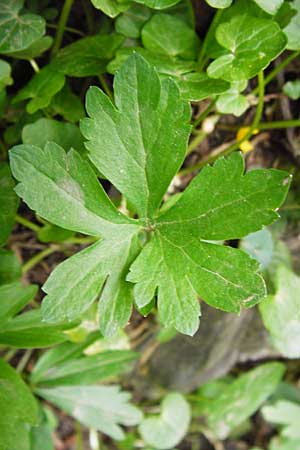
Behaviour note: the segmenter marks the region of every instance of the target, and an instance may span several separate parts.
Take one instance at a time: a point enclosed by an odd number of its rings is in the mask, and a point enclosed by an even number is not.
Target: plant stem
[[[111,90],[109,87],[105,78],[101,73],[98,77],[102,87],[104,91],[109,97],[112,101],[114,100],[112,91]]]
[[[282,129],[286,128],[299,127],[300,127],[300,120],[284,120],[282,121],[262,122],[259,123],[256,128],[260,130]],[[238,126],[229,126],[220,124],[218,127],[220,129],[230,131],[236,131],[242,127]]]
[[[198,58],[197,67],[197,71],[201,72],[203,69],[207,61],[206,55],[206,51],[208,39],[210,36],[210,34],[217,25],[220,20],[221,17],[223,12],[223,9],[218,9],[213,18],[205,37],[201,47],[200,53]]]
[[[94,22],[93,9],[90,0],[81,0],[81,2],[86,18],[87,26],[88,30],[88,34],[93,34],[94,30]]]
[[[64,30],[74,34],[76,34],[82,37],[85,37],[85,33],[80,30],[78,30],[72,27],[65,26],[64,29]],[[46,26],[47,28],[58,29],[58,25],[54,24],[51,24],[47,23]]]
[[[204,130],[200,130],[196,137],[194,138],[188,146],[187,150],[186,155],[188,155],[204,140],[207,135],[208,134],[203,131]]]
[[[259,95],[259,99],[254,119],[246,134],[239,140],[228,146],[217,155],[213,155],[199,162],[193,166],[183,169],[177,174],[180,176],[185,175],[200,169],[207,164],[214,162],[216,158],[223,155],[227,155],[238,149],[242,143],[250,138],[257,127],[260,121],[263,112],[264,100],[264,76],[262,70],[258,75]]]
[[[58,51],[61,45],[65,28],[73,3],[74,0],[65,0],[59,20],[58,25],[57,32],[55,36],[53,46],[51,52],[51,56],[53,57]]]
[[[14,356],[18,351],[18,349],[11,349],[9,350],[8,350],[6,354],[3,357],[4,361],[9,362]]]
[[[28,228],[35,232],[39,232],[41,228],[41,227],[25,218],[17,214],[15,217],[15,220],[19,223],[27,228]]]
[[[35,62],[35,58],[34,60],[33,58],[29,60],[29,62],[33,69],[35,73],[38,73],[40,70],[38,65],[36,61]]]
[[[28,272],[30,270],[41,261],[48,256],[55,252],[59,250],[59,247],[53,245],[49,247],[36,254],[31,258],[23,265],[22,272],[24,274]]]
[[[28,362],[34,350],[35,349],[28,349],[30,350],[26,350],[24,354],[20,360],[16,368],[16,370],[18,373],[22,373]]]
[[[265,78],[264,82],[264,86],[265,86],[276,77],[278,73],[279,73],[295,59],[300,55],[300,51],[296,51],[292,53],[284,60],[269,73]],[[257,94],[259,91],[259,86],[258,86],[250,93],[253,94]]]
[[[80,423],[77,421],[75,422],[76,438],[76,450],[84,450],[83,441],[82,427]]]
[[[204,111],[200,114],[198,118],[196,118],[193,124],[193,127],[194,129],[206,118],[213,108],[216,102],[216,99],[213,99]]]

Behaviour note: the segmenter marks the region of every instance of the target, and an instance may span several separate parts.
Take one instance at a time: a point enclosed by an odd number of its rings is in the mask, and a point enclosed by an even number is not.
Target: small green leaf
[[[5,61],[0,59],[0,91],[4,89],[7,86],[12,84],[13,82],[12,78],[11,77],[11,66]]]
[[[299,50],[300,48],[300,41],[299,37],[300,33],[300,0],[293,0],[290,4],[292,8],[292,9],[296,11],[296,13],[292,18],[289,24],[283,30],[286,35],[288,40],[287,45],[287,49],[292,50]]]
[[[10,234],[13,227],[18,206],[19,202],[14,190],[15,183],[11,175],[9,166],[5,163],[0,163],[0,202],[1,206],[0,213],[0,246],[5,244]]]
[[[240,244],[240,248],[248,253],[252,257],[260,263],[262,270],[268,267],[272,260],[274,248],[274,243],[271,232],[267,228],[263,228],[262,230],[250,234],[241,240]]]
[[[121,45],[124,40],[123,36],[117,34],[105,35],[96,35],[83,38],[61,49],[51,64],[52,70],[60,72],[62,74],[74,77],[85,77],[94,75],[98,75],[106,71],[105,69],[109,60],[112,59],[117,49]]]
[[[235,116],[239,116],[243,114],[247,110],[250,105],[246,97],[239,93],[246,88],[248,84],[246,80],[241,80],[243,81],[232,82],[230,88],[219,96],[216,104],[218,111],[224,114],[234,114]]]
[[[176,81],[179,86],[182,98],[191,101],[200,101],[208,97],[226,92],[230,86],[230,84],[223,80],[217,80],[209,77],[204,73],[200,73],[193,72],[181,75]]]
[[[112,18],[116,17],[116,16],[122,12],[127,10],[130,6],[131,5],[131,1],[130,0],[126,1],[110,0],[91,0],[92,3],[95,8],[100,10],[102,11],[108,16]]]
[[[231,5],[233,0],[206,0],[206,1],[211,7],[218,8],[222,9],[227,8]]]
[[[104,174],[125,196],[133,205],[141,217],[151,217],[160,205],[163,195],[184,159],[190,127],[187,123],[190,115],[190,110],[187,104],[180,99],[179,91],[175,83],[169,79],[165,80],[161,83],[155,70],[149,66],[143,58],[136,54],[128,59],[115,76],[114,87],[116,108],[102,91],[94,87],[90,88],[87,94],[87,111],[91,119],[84,119],[81,123],[81,130],[87,141],[86,146],[91,160],[100,172]]]
[[[115,23],[116,31],[121,34],[127,37],[134,38],[139,38],[141,30],[144,24],[148,21],[151,16],[151,11],[146,7],[142,5],[134,4],[131,7],[117,18]]]
[[[271,15],[275,15],[279,10],[282,5],[283,5],[284,1],[285,0],[254,0],[256,4],[266,12]]]
[[[158,449],[170,449],[181,442],[188,430],[191,418],[191,413],[190,406],[182,395],[177,393],[171,393],[164,398],[161,405],[161,416],[145,418],[139,426],[139,431],[145,443]]]
[[[291,439],[280,436],[280,438],[276,437],[272,439],[270,445],[269,450],[294,450],[299,448],[300,444],[300,439]],[[256,450],[256,449],[252,449],[252,450]],[[259,449],[257,449],[257,450],[261,450]]]
[[[283,437],[295,439],[296,438],[300,438],[299,422],[300,420],[300,407],[298,404],[288,401],[284,400],[280,400],[275,403],[276,404],[264,406],[262,409],[262,414],[265,420],[274,424],[281,425],[283,428],[281,434]]]
[[[72,92],[69,85],[65,85],[61,91],[60,91],[53,97],[49,106],[54,112],[55,116],[57,114],[61,116],[66,120],[70,122],[77,122],[86,115],[81,101],[79,97]]]
[[[266,363],[241,375],[232,383],[225,387],[223,391],[211,404],[208,416],[208,423],[215,436],[221,439],[225,439],[231,431],[252,415],[267,399],[275,390],[283,375],[285,368],[283,364],[275,362],[276,363]]]
[[[223,23],[217,27],[216,37],[219,44],[228,51],[211,63],[208,68],[208,75],[213,78],[222,78],[230,82],[244,79],[248,80],[256,75],[262,70],[286,48],[286,38],[277,23],[271,20],[258,18],[244,14],[235,16],[228,22]]]
[[[300,278],[284,266],[278,268],[276,279],[277,289],[275,295],[268,296],[260,305],[260,310],[264,324],[270,333],[272,342],[276,349],[284,356],[288,358],[300,358]]]
[[[38,412],[36,400],[25,383],[15,370],[0,358],[0,409],[3,413],[0,418],[0,430],[1,436],[0,449],[5,450],[9,449],[14,450],[29,450],[28,424],[33,425],[37,425],[38,421]]]
[[[134,0],[138,3],[144,4],[146,6],[150,8],[161,10],[162,9],[168,8],[179,3],[180,0]]]
[[[85,151],[83,138],[77,125],[57,121],[52,119],[42,118],[34,122],[25,126],[22,131],[22,143],[44,148],[47,142],[54,142],[68,152],[72,147],[82,153]]]
[[[39,384],[45,386],[50,387],[68,385],[84,385],[96,383],[101,381],[118,375],[123,372],[128,371],[130,364],[138,357],[137,353],[130,351],[114,350],[112,351],[106,351],[96,355],[88,356],[83,356],[71,359],[71,360],[62,362],[61,364],[51,366],[39,379]]]
[[[46,107],[50,104],[52,97],[63,88],[65,81],[64,75],[56,71],[52,70],[51,66],[46,66],[34,76],[25,87],[20,90],[13,100],[13,104],[25,100],[30,99],[26,107],[27,112],[31,114],[35,113],[37,111]]]
[[[24,286],[18,282],[7,284],[0,286],[0,322],[2,325],[17,314],[20,311],[33,299],[37,291],[37,286],[33,285]]]
[[[134,406],[129,403],[130,395],[126,392],[121,392],[119,386],[66,386],[49,389],[37,389],[36,392],[48,401],[62,409],[89,428],[93,428],[111,436],[113,439],[120,440],[124,439],[124,433],[119,425],[131,426],[137,424],[141,421],[142,415],[140,411]]]
[[[40,16],[33,14],[20,14],[20,11],[23,7],[24,0],[15,0],[11,1],[1,0],[0,3],[0,53],[5,54],[23,50],[27,48],[36,41],[42,37],[45,31],[45,20]]]
[[[184,59],[190,60],[195,59],[199,48],[199,40],[195,31],[191,28],[183,21],[176,17],[166,14],[156,14],[145,25],[142,30],[141,36],[144,47],[155,54],[156,53],[173,57],[181,56]]]
[[[21,278],[22,272],[22,267],[16,255],[11,251],[0,249],[0,286],[3,284],[7,284],[17,280]]]
[[[284,84],[283,88],[283,92],[287,95],[293,100],[298,100],[300,97],[300,80],[293,80],[295,81],[290,81]]]
[[[51,47],[53,42],[53,38],[50,36],[43,36],[43,37],[34,42],[28,47],[26,49],[14,52],[9,53],[9,56],[18,59],[23,59],[28,60],[39,57]]]

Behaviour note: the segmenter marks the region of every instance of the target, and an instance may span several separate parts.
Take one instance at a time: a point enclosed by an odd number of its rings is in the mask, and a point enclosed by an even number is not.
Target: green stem
[[[35,349],[28,349],[30,350],[26,350],[24,354],[20,360],[16,368],[16,370],[18,373],[22,373],[26,366],[34,350]]]
[[[27,228],[28,228],[35,232],[39,232],[41,228],[41,227],[25,218],[17,214],[15,218],[16,221]]]
[[[64,29],[64,30],[74,34],[76,34],[82,37],[85,37],[85,33],[80,30],[78,30],[72,27],[65,26]],[[51,24],[47,23],[46,26],[47,28],[54,29],[58,29],[58,25],[54,24]]]
[[[206,34],[205,38],[201,47],[200,53],[198,58],[197,67],[197,71],[201,72],[203,69],[207,61],[206,54],[206,52],[208,40],[213,30],[217,25],[221,18],[223,11],[223,9],[218,9],[213,18],[208,31]]]
[[[84,450],[83,440],[83,436],[82,427],[80,423],[76,421],[75,423],[76,435],[76,450]]]
[[[258,124],[256,128],[260,130],[282,129],[296,127],[300,127],[300,120],[283,120],[283,121],[261,122]],[[218,127],[219,129],[229,131],[236,131],[240,129],[242,127],[238,126],[229,126],[220,124]]]
[[[279,73],[295,59],[300,55],[300,51],[296,51],[292,53],[277,66],[266,76],[264,82],[264,86],[265,86],[276,77],[278,73]],[[259,86],[258,86],[250,93],[256,95],[259,91]]]
[[[41,70],[40,69],[36,61],[35,62],[35,58],[34,60],[33,58],[29,60],[29,62],[33,69],[35,73],[37,73]]]
[[[104,91],[109,97],[112,101],[114,100],[112,91],[110,89],[105,78],[101,73],[98,77],[102,87]]]
[[[249,129],[243,138],[226,147],[224,150],[217,155],[212,155],[204,160],[201,161],[193,166],[183,169],[177,174],[180,176],[185,175],[200,169],[207,164],[214,162],[216,158],[217,158],[223,155],[227,155],[238,149],[242,143],[250,138],[257,127],[260,121],[263,112],[264,102],[264,76],[262,70],[258,75],[259,95],[259,99],[254,119]]]
[[[93,9],[90,0],[81,0],[81,2],[86,18],[87,25],[88,31],[89,34],[93,34],[94,30],[94,20]]]
[[[18,349],[11,349],[9,350],[8,350],[6,354],[3,357],[4,361],[9,362],[15,355],[18,351]]]
[[[35,255],[31,258],[24,264],[22,269],[22,273],[25,274],[41,261],[46,258],[46,257],[59,250],[59,246],[50,246]]]
[[[208,115],[212,110],[213,109],[216,102],[216,99],[213,99],[209,104],[205,110],[196,118],[193,124],[193,128],[196,128]]]
[[[65,0],[59,20],[58,25],[57,32],[55,36],[53,46],[51,52],[51,56],[53,57],[58,51],[61,45],[66,24],[68,20],[71,8],[72,8],[73,2],[75,0]]]
[[[196,148],[201,144],[207,135],[208,134],[203,131],[204,130],[200,130],[196,137],[192,140],[187,149],[187,151],[186,155],[188,155]]]

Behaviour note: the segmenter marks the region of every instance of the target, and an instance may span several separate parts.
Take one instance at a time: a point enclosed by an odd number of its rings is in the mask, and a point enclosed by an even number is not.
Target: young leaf
[[[20,11],[23,7],[24,0],[14,0],[12,1],[0,0],[0,53],[5,54],[26,49],[28,47],[35,41],[41,38],[45,31],[45,22],[43,18],[34,14],[20,14]]]
[[[300,358],[300,278],[285,266],[281,266],[278,270],[276,279],[277,285],[276,294],[268,296],[260,305],[260,310],[264,324],[270,333],[272,342],[277,350],[284,356],[288,358]]]
[[[257,5],[269,14],[273,15],[277,13],[281,6],[283,5],[284,1],[285,0],[254,0]]]
[[[116,350],[112,351],[106,351],[96,355],[88,356],[83,356],[78,358],[74,358],[68,361],[64,361],[60,364],[51,366],[45,374],[38,380],[39,384],[48,387],[68,385],[82,385],[96,383],[108,378],[113,377],[127,370],[132,362],[137,358],[137,353],[130,351],[121,351]],[[33,375],[33,380],[35,380]]]
[[[56,120],[45,118],[41,118],[34,122],[24,126],[22,133],[22,140],[24,144],[28,144],[43,148],[49,141],[56,143],[67,151],[71,148],[73,148],[82,153],[86,150],[85,149],[82,136],[79,129],[76,125],[68,123],[60,122]]]
[[[298,100],[300,97],[300,80],[293,80],[295,81],[290,81],[284,84],[283,88],[283,92],[287,95],[293,100]]]
[[[256,75],[262,70],[285,49],[287,40],[284,34],[277,23],[271,20],[253,17],[247,14],[235,16],[229,21],[218,26],[216,33],[216,37],[219,44],[228,51],[211,63],[208,68],[208,75],[213,78],[222,78],[230,82],[244,79],[248,80]]]
[[[275,390],[283,375],[285,368],[283,364],[275,362],[276,363],[266,363],[239,376],[235,381],[224,388],[223,393],[211,403],[208,419],[208,424],[215,435],[221,439],[225,439],[231,431],[254,413],[266,400]]]
[[[248,83],[245,79],[240,81],[231,83],[230,87],[227,91],[222,93],[218,98],[216,105],[219,112],[229,114],[234,114],[235,116],[239,116],[243,114],[249,107],[249,103],[246,97],[239,93],[246,88]]]
[[[188,60],[195,59],[199,48],[199,40],[194,30],[183,21],[176,17],[166,14],[156,14],[149,20],[143,28],[141,35],[143,44],[145,48],[152,52],[169,56],[174,57],[178,56]]]
[[[284,400],[280,400],[275,403],[276,404],[264,406],[262,409],[262,414],[265,420],[269,422],[283,426],[283,430],[281,432],[282,436],[293,439],[298,438],[300,439],[299,420],[300,422],[300,407],[298,404],[288,401]]]
[[[66,154],[62,148],[53,143],[48,143],[43,149],[29,145],[20,145],[13,148],[10,152],[10,157],[12,172],[16,179],[20,181],[16,188],[17,194],[33,209],[42,217],[60,227],[92,235],[103,235],[110,233],[116,223],[130,223],[130,220],[117,211],[100,185],[94,172],[87,162],[76,151],[71,151]]]
[[[300,41],[299,37],[300,33],[300,0],[294,0],[290,3],[292,7],[292,8],[296,13],[292,18],[289,24],[283,30],[288,40],[287,45],[287,49],[292,50],[299,50],[300,48]]]
[[[111,436],[113,439],[120,440],[124,439],[124,435],[123,431],[119,425],[131,426],[137,424],[141,421],[142,415],[140,411],[134,406],[129,403],[130,395],[126,392],[120,392],[119,386],[66,386],[49,389],[36,389],[37,394],[62,409],[89,428],[93,428]]]
[[[186,433],[187,433],[191,418],[191,413],[190,406],[182,395],[177,393],[171,393],[164,398],[161,405],[161,412],[160,416],[156,417],[145,418],[141,423],[139,427],[139,431],[145,443],[158,449],[169,449],[180,443]]]
[[[50,104],[52,97],[63,88],[65,82],[65,78],[63,74],[55,70],[49,65],[44,67],[43,69],[36,74],[34,76],[24,88],[20,90],[13,100],[13,104],[27,99],[30,99],[26,107],[27,112],[31,114],[35,113],[37,111],[46,107]]]
[[[0,246],[5,244],[10,234],[13,227],[18,206],[19,202],[17,197],[13,189],[15,184],[11,174],[9,166],[5,163],[0,163],[0,202],[1,206],[0,213]]]
[[[161,82],[155,70],[149,66],[143,58],[136,54],[129,58],[116,75],[114,81],[114,87],[116,108],[101,90],[94,87],[90,88],[87,94],[87,111],[91,119],[84,119],[81,123],[81,131],[88,141],[86,145],[91,160],[100,172],[104,174],[125,196],[134,206],[140,217],[150,217],[154,215],[169,184],[184,160],[186,148],[190,127],[187,123],[190,116],[189,106],[181,100],[178,88],[172,80],[166,79]]]
[[[1,414],[0,421],[0,431],[1,437],[0,446],[1,450],[11,449],[12,450],[29,450],[28,425],[37,425],[38,419],[38,411],[36,401],[28,387],[16,371],[0,358],[0,410],[5,413]]]
[[[206,0],[206,1],[211,7],[218,8],[222,9],[227,8],[231,5],[233,0]]]

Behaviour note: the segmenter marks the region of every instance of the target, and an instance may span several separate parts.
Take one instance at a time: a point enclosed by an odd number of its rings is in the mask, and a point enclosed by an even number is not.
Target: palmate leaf
[[[72,150],[66,153],[52,142],[43,149],[32,146],[17,146],[11,152],[11,164],[14,176],[20,181],[16,191],[39,215],[58,226],[75,231],[104,238],[88,248],[68,259],[57,267],[43,287],[47,294],[42,306],[43,316],[46,321],[72,320],[79,316],[99,297],[99,321],[102,334],[111,335],[130,318],[133,298],[140,309],[151,303],[157,294],[158,300],[158,312],[162,323],[184,333],[192,334],[198,329],[200,310],[197,295],[214,307],[238,313],[242,306],[249,307],[257,303],[265,294],[264,282],[258,273],[259,265],[242,251],[219,245],[216,241],[240,238],[273,222],[279,216],[275,211],[283,203],[290,181],[288,173],[277,170],[254,170],[244,175],[243,159],[239,152],[219,161],[212,167],[207,167],[195,178],[173,206],[166,210],[159,211],[163,197],[172,179],[184,160],[189,132],[189,105],[180,98],[178,86],[171,79],[160,80],[156,71],[139,55],[135,54],[128,59],[116,75],[114,85],[116,107],[98,88],[90,88],[87,98],[88,119],[83,119],[81,126],[90,160],[128,199],[140,218],[132,219],[118,212],[107,197],[89,163]]]

